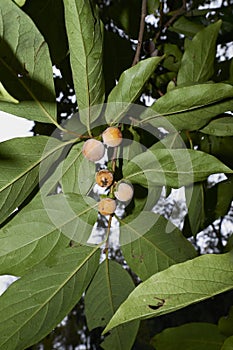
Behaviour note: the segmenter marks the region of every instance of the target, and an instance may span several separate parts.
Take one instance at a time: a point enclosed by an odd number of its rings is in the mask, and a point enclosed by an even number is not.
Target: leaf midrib
[[[143,239],[146,242],[155,249],[162,255],[166,258],[169,258],[173,263],[177,263],[176,262],[173,258],[166,254],[161,250],[162,249],[153,244],[150,240],[146,239],[144,235],[142,235],[139,233],[132,227],[127,223],[124,222],[124,220],[120,220],[120,222],[121,222],[130,230],[135,233],[138,237],[139,238]]]
[[[99,248],[102,245],[97,245],[94,250],[83,260],[81,264],[76,267],[64,281],[54,292],[51,296],[47,298],[45,302],[41,304],[37,304],[40,306],[36,310],[31,316],[30,318],[29,318],[17,328],[13,334],[12,333],[10,338],[9,336],[4,343],[0,345],[2,345],[6,344],[18,331],[19,333],[21,329],[29,323],[31,319],[32,319],[57,295],[64,287],[74,276],[88,261],[95,253]]]
[[[186,113],[190,111],[198,111],[198,110],[203,108],[204,107],[208,107],[216,105],[219,103],[227,102],[228,101],[232,100],[232,97],[226,97],[228,98],[218,99],[217,99],[209,103],[198,105],[188,108],[181,110],[183,109],[177,110],[179,111],[169,112],[159,113],[158,111],[154,110],[153,109],[153,105],[151,108],[154,112],[156,115],[148,117],[144,119],[141,119],[140,124],[142,124],[154,119],[162,117],[166,117],[178,114],[178,115],[182,115],[182,113]]]
[[[0,194],[5,190],[10,187],[14,185],[14,183],[26,175],[35,168],[44,160],[57,151],[62,148],[66,146],[75,142],[75,140],[70,140],[68,141],[63,143],[57,146],[56,147],[56,148],[50,151],[43,157],[43,156],[38,159],[32,166],[27,168],[24,172],[20,174],[16,177],[10,182],[8,183],[0,189]]]

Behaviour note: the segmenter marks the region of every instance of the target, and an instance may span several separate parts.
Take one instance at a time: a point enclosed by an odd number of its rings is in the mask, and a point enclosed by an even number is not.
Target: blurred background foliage
[[[215,69],[211,80],[215,82],[227,82],[233,85],[233,62],[232,58],[233,50],[233,0],[212,1],[194,0],[169,0],[165,1],[153,0],[147,0],[147,13],[142,46],[140,55],[141,59],[166,54],[164,61],[156,70],[146,85],[137,103],[143,105],[149,105],[177,84],[177,76],[184,50],[192,39],[199,31],[220,19],[222,23],[217,40],[217,52],[214,65]],[[106,96],[115,85],[121,73],[132,65],[137,44],[140,22],[142,1],[138,0],[95,0],[103,24],[104,42],[104,69],[106,92]],[[54,79],[56,91],[58,110],[58,121],[63,122],[77,110],[69,58],[68,43],[65,27],[63,0],[27,0],[22,8],[33,20],[49,45],[50,53],[54,68]],[[198,196],[203,198],[199,219],[194,227],[186,214],[184,222],[183,232],[185,236],[189,236],[191,231],[196,240],[197,233],[207,228],[204,248],[197,245],[198,249],[207,252],[224,252],[226,248],[224,242],[229,234],[222,230],[223,222],[227,218],[232,221],[233,211],[231,205],[233,194],[233,176],[217,183],[206,182],[196,186],[195,190]],[[168,327],[175,326],[192,321],[196,321],[217,323],[220,316],[227,313],[233,293],[229,292],[215,298],[162,317],[142,322],[139,334],[133,349],[151,349],[150,340],[152,335]],[[81,301],[67,317],[64,322],[40,343],[29,349],[53,349],[68,350],[100,349],[101,337],[101,328],[89,333],[86,324],[83,301]],[[189,148],[191,140],[193,148],[215,155],[227,165],[233,169],[232,144],[232,137],[196,131],[183,135],[184,140]],[[36,122],[33,131],[37,133],[50,135],[54,131],[53,126]],[[124,261],[120,251],[111,251],[111,258],[124,265]],[[169,216],[169,203],[162,214]],[[231,238],[227,247],[232,247],[233,243]],[[130,270],[136,284],[137,279]],[[150,143],[148,134],[145,142]],[[232,116],[228,114],[221,117]]]

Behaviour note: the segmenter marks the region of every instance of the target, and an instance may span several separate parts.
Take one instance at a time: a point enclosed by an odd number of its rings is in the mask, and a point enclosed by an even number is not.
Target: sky
[[[31,130],[34,124],[34,122],[33,121],[29,121],[26,119],[17,117],[13,115],[3,112],[0,111],[0,142],[2,142],[12,138],[19,137],[31,136],[33,133],[29,131]]]

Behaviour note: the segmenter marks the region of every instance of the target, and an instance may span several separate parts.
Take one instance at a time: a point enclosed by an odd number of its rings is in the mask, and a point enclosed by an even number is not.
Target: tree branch
[[[138,42],[136,51],[135,56],[133,61],[132,66],[136,65],[139,61],[140,59],[140,55],[142,43],[144,30],[145,24],[145,18],[147,13],[146,9],[147,10],[146,6],[147,4],[147,0],[142,0],[141,14],[140,29],[139,28]]]
[[[186,0],[183,0],[183,4],[182,7],[176,10],[173,15],[163,26],[157,33],[155,37],[155,41],[157,41],[159,37],[160,36],[163,29],[166,29],[173,24],[173,23],[177,18],[178,17],[186,13],[187,12],[186,5]]]

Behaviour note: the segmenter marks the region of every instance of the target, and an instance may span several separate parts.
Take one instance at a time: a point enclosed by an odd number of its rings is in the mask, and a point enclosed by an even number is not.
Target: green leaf
[[[185,190],[186,202],[188,210],[188,213],[185,218],[183,232],[187,237],[191,236],[191,235],[195,236],[203,225],[205,219],[204,200],[204,191],[203,184],[201,183],[197,183],[192,186],[186,187]]]
[[[75,248],[68,248],[49,265],[46,266],[42,264],[11,285],[7,290],[0,298],[1,315],[0,326],[0,332],[1,336],[0,343],[1,350],[13,349],[11,350],[22,350],[36,343],[48,334],[71,310],[80,299],[85,289],[90,282],[98,266],[99,256],[98,247],[93,248],[82,246]]]
[[[117,27],[122,29],[131,37],[137,39],[139,28],[140,23],[141,5],[141,1],[129,0],[119,0],[111,2],[111,6],[103,6],[103,18],[110,18]]]
[[[134,189],[134,195],[132,200],[129,204],[125,209],[127,218],[127,222],[131,222],[133,219],[137,218],[140,213],[146,211],[151,211],[159,199],[161,195],[162,190],[162,186],[157,186],[151,187],[147,189],[146,188],[136,184],[133,185]],[[124,244],[128,243],[130,242],[126,240],[125,239]],[[146,232],[143,227],[143,234]],[[149,230],[150,226],[148,229]]]
[[[51,57],[53,64],[59,65],[66,56],[68,52],[68,41],[66,33],[64,15],[64,11],[63,0],[49,0],[41,2],[41,0],[34,0],[32,1],[26,1],[23,11],[27,13],[36,25],[39,30],[44,37],[49,47]]]
[[[174,327],[166,329],[162,332],[158,334],[153,338],[151,342],[156,350],[188,350],[220,350],[226,337],[219,333],[218,328],[215,324],[207,323],[190,323],[178,327]]]
[[[213,135],[205,135],[201,133],[197,134],[196,132],[196,134],[198,141],[198,148],[202,151],[210,154],[217,157],[219,159],[227,165],[232,168],[233,168],[232,147],[232,145],[233,137],[220,137]],[[191,135],[195,138],[195,134]]]
[[[163,217],[151,212],[143,211],[143,215],[130,222],[126,219],[120,220],[120,236],[121,248],[125,259],[133,271],[143,280],[158,272],[163,270],[174,264],[185,261],[196,256],[196,252],[192,245],[183,236],[177,227]],[[146,227],[149,230],[143,235],[142,233]],[[127,244],[124,242],[130,242]]]
[[[61,183],[63,191],[66,193],[71,192],[69,193],[85,194],[85,195],[89,193],[92,187],[95,182],[95,176],[96,170],[95,163],[91,162],[83,156],[82,151],[83,142],[73,146],[70,152],[64,162],[61,170],[62,174],[62,178]]]
[[[21,7],[25,5],[24,4],[26,3],[26,0],[14,0],[14,1],[17,5]]]
[[[174,23],[172,27],[169,27],[169,30],[179,33],[181,33],[188,37],[193,37],[193,36],[204,28],[204,26],[193,21],[188,20],[186,17],[182,16],[181,17],[177,19]]]
[[[49,169],[53,166],[55,161],[59,158],[66,144],[54,138],[45,136],[37,136],[35,137],[16,138],[0,143],[0,213],[1,215],[0,222],[3,222],[7,217],[10,214],[25,200],[38,183],[40,174],[40,179],[42,179]]]
[[[195,130],[199,129],[205,125],[215,116],[226,111],[231,110],[232,105],[233,89],[231,85],[220,83],[210,84],[203,84],[183,87],[172,89],[159,99],[141,116],[142,120],[142,124],[149,123],[156,127],[162,126],[169,130],[171,129],[174,133],[174,128],[181,130],[185,129],[190,130]]]
[[[216,47],[216,43],[217,37],[222,23],[221,19],[215,23],[208,26],[196,34],[185,50],[184,54],[181,61],[181,65],[178,73],[177,80],[177,85],[206,82],[213,76],[214,72],[214,68]]]
[[[73,194],[67,195],[60,194],[41,199],[39,195],[32,200],[27,206],[6,225],[0,231],[0,273],[5,274],[22,275],[35,265],[46,259],[56,251],[61,250],[71,239],[75,241],[86,243],[97,217],[97,211],[92,208],[96,203],[93,199]]]
[[[117,32],[105,31],[104,34],[104,58],[103,65],[104,69],[105,83],[106,95],[108,95],[113,88],[114,88],[116,84],[116,80],[118,80],[121,73],[128,68],[132,64],[135,52],[132,48],[131,43],[127,38],[119,36]]]
[[[217,219],[226,215],[230,208],[232,200],[233,200],[233,176],[230,175],[229,178],[216,184],[210,188],[206,190],[205,197],[205,202],[206,220],[205,224],[206,226],[210,224],[210,220],[212,220],[212,222]]]
[[[122,268],[119,264],[114,261],[105,260],[101,264],[98,269],[91,284],[88,289],[85,296],[85,313],[87,318],[87,322],[89,330],[99,327],[104,327],[109,321],[117,309],[120,305],[134,288],[134,284],[128,272]],[[108,349],[112,348],[121,350],[131,349],[135,339],[139,326],[139,322],[137,321],[131,323],[125,327],[121,326],[114,330],[104,341],[101,345],[104,349]]]
[[[224,316],[219,319],[218,326],[220,332],[225,335],[229,337],[229,336],[233,336],[233,307],[231,307],[227,316]]]
[[[199,131],[203,132],[202,133],[211,135],[220,136],[233,136],[233,117],[229,117],[223,117],[210,121],[210,123]]]
[[[108,97],[106,109],[105,114],[106,121],[110,124],[114,124],[119,122],[121,118],[123,118],[126,111],[130,108],[130,104],[134,102],[140,95],[142,91],[145,84],[163,58],[163,57],[152,57],[139,62],[138,64],[124,71],[120,76],[118,84],[113,88]]]
[[[221,349],[222,350],[232,350],[233,346],[233,336],[232,336],[228,338],[227,338],[224,343]]]
[[[102,42],[103,42],[101,25],[95,3],[91,0],[64,0],[66,26],[69,44],[71,66],[73,74],[74,85],[79,108],[81,121],[86,125],[88,130],[90,130],[90,125],[94,120],[98,118],[98,113],[91,113],[89,107],[103,103],[104,99],[104,82],[102,64]],[[100,113],[101,106],[98,109]]]
[[[160,2],[159,0],[147,0],[147,10],[148,14],[155,14],[156,10],[160,9],[159,8]]]
[[[13,114],[32,120],[49,123],[57,125],[56,118],[56,104],[54,87],[52,66],[48,48],[42,36],[33,22],[12,0],[1,0],[1,10],[0,19],[1,23],[0,32],[1,41],[0,54],[0,71],[1,81],[8,93],[20,102],[18,105],[6,102],[1,102],[1,110]]]
[[[135,289],[117,311],[105,329],[104,333],[117,326],[136,319],[145,319],[169,313],[189,305],[211,297],[224,292],[233,288],[233,276],[232,272],[233,266],[233,257],[231,252],[223,255],[218,255],[212,254],[201,256],[186,262],[174,265],[165,270],[154,275],[144,282],[139,285]]]
[[[163,47],[163,51],[166,56],[163,63],[163,67],[171,71],[173,71],[177,72],[179,68],[181,63],[182,53],[178,46],[170,43],[166,43]]]
[[[140,183],[142,186],[165,185],[176,188],[196,182],[204,180],[211,174],[223,172],[224,173],[232,173],[233,171],[216,158],[206,153],[194,150],[182,149],[159,149],[151,147],[151,148],[135,157],[127,164],[123,170],[124,179],[128,180],[134,183]]]
[[[168,134],[158,142],[153,145],[153,150],[158,149],[181,149],[186,148],[186,146],[183,139],[182,138],[180,133],[176,131],[177,132],[172,132]]]
[[[20,102],[17,100],[7,92],[1,82],[0,83],[0,101],[7,102],[16,103],[16,104]]]

